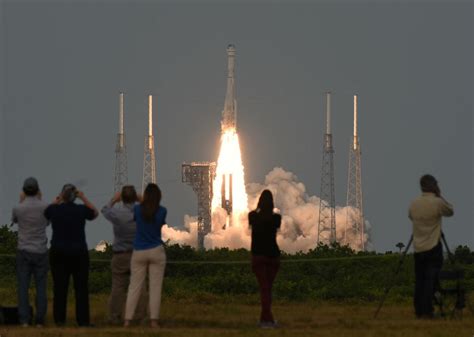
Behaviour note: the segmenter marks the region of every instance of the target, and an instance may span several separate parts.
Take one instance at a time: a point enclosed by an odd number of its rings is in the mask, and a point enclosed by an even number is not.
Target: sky
[[[464,244],[474,248],[473,215],[473,118],[474,69],[473,60],[474,4],[469,1],[331,1],[227,2],[93,1],[18,1],[0,0],[0,155],[1,223],[8,223],[24,179],[29,176],[38,177],[45,200],[52,200],[64,183],[75,182],[99,208],[112,196],[119,91],[125,91],[125,121],[130,183],[141,186],[144,141],[147,128],[147,94],[154,94],[154,125],[158,184],[162,187],[169,225],[181,227],[185,214],[197,214],[196,197],[192,189],[181,182],[181,164],[186,161],[217,160],[221,115],[226,87],[226,47],[230,42],[236,45],[236,91],[238,106],[238,127],[247,182],[260,183],[275,166],[295,173],[311,195],[319,195],[324,126],[323,92],[329,89],[333,92],[333,131],[335,154],[336,204],[345,205],[348,157],[352,128],[352,94],[359,94],[359,127],[362,152],[362,173],[365,215],[372,225],[372,242],[377,251],[395,250],[395,243],[408,241],[412,229],[406,212],[410,201],[419,194],[418,179],[423,173],[432,173],[439,179],[443,195],[455,206],[455,216],[444,221],[444,230],[451,245]],[[103,239],[112,240],[112,229],[104,217],[86,225],[90,247]]]

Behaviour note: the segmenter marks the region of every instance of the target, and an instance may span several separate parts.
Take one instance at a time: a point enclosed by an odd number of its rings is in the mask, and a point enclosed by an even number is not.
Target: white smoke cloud
[[[185,215],[184,220],[184,224],[185,230],[180,230],[170,226],[166,225],[162,226],[162,236],[164,241],[170,240],[170,242],[177,244],[190,246],[195,247],[197,246],[197,217]]]
[[[247,186],[248,201],[249,209],[255,209],[261,192],[265,189],[269,189],[274,197],[275,206],[282,215],[282,223],[277,239],[280,249],[288,253],[305,252],[316,247],[317,241],[317,232],[319,217],[319,209],[320,199],[315,196],[309,196],[303,183],[292,173],[277,167],[268,173],[263,184],[252,183]],[[213,213],[212,224],[212,231],[205,237],[204,242],[206,249],[225,247],[232,249],[241,248],[250,249],[250,231],[248,227],[247,214],[243,214],[238,218],[233,218],[233,225],[223,229],[226,214],[224,209],[219,208]],[[185,231],[181,231],[165,225],[163,231],[163,237],[173,243],[184,244],[196,247],[197,243],[197,221],[195,217],[185,216]],[[345,233],[347,242],[354,250],[361,250],[360,240],[351,229],[345,231],[347,213],[356,211],[348,207],[336,207],[336,230],[338,242],[343,242]],[[366,233],[364,238],[366,245],[366,249],[373,249],[368,239],[368,233],[371,225],[366,220]],[[324,239],[327,244],[328,237]]]

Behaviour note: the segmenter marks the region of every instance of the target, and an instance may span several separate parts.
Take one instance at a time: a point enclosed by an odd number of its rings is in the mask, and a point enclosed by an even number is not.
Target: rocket
[[[235,80],[234,76],[235,64],[235,58],[236,50],[234,44],[229,44],[227,48],[228,64],[227,87],[226,95],[225,97],[224,108],[222,112],[221,129],[222,133],[228,130],[236,130],[237,103],[235,97]]]

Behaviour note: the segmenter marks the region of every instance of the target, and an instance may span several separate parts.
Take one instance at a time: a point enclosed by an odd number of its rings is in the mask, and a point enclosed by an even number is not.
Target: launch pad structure
[[[347,184],[347,204],[348,208],[347,213],[347,221],[345,229],[344,240],[346,245],[348,242],[348,232],[352,232],[357,239],[360,239],[360,246],[362,251],[366,250],[365,243],[365,223],[363,209],[363,204],[361,170],[361,156],[360,141],[358,131],[358,112],[357,108],[358,100],[358,95],[354,95],[354,114],[353,137],[349,153],[348,183]]]
[[[216,162],[193,162],[191,163],[182,163],[182,182],[190,185],[197,196],[198,202],[198,214],[197,237],[197,243],[198,249],[204,249],[204,237],[211,232],[212,210],[213,183],[216,172]]]
[[[142,191],[143,193],[146,187],[149,183],[156,183],[156,164],[154,144],[153,127],[153,121],[152,114],[153,110],[152,105],[152,95],[148,95],[148,134],[145,139],[144,156],[143,172],[142,185]]]
[[[317,244],[321,243],[327,243],[323,233],[325,232],[329,232],[329,243],[333,243],[337,241],[336,234],[335,205],[334,166],[334,151],[332,139],[331,124],[331,92],[326,92],[326,131],[324,136],[323,155],[320,192],[320,200]]]
[[[115,165],[114,188],[114,192],[120,192],[123,186],[128,184],[127,152],[126,149],[125,137],[124,126],[124,93],[120,91],[119,100],[119,131],[117,135],[117,142],[115,152]]]

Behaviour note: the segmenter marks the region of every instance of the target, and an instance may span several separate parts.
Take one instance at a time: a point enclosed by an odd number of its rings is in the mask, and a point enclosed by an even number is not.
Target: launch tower
[[[143,170],[142,191],[144,191],[148,183],[156,183],[156,168],[155,155],[154,144],[152,110],[152,95],[148,95],[148,134],[145,139],[144,160]]]
[[[204,249],[204,237],[211,232],[211,207],[213,192],[212,183],[215,177],[216,167],[216,162],[193,162],[191,163],[186,163],[182,164],[182,182],[186,183],[192,187],[197,196],[198,202],[198,218],[197,239],[198,249]]]
[[[362,190],[361,173],[361,155],[360,142],[358,132],[358,109],[357,111],[358,96],[354,94],[354,118],[353,135],[349,155],[348,183],[347,188],[347,221],[344,234],[345,244],[348,244],[348,235],[350,231],[356,239],[356,246],[359,239],[361,250],[365,250],[364,231],[365,233],[364,222]]]
[[[329,232],[329,243],[334,243],[336,239],[335,202],[334,171],[334,152],[332,140],[331,123],[331,92],[326,92],[326,131],[324,137],[323,154],[321,178],[320,195],[319,221],[318,224],[318,244],[321,242],[326,243],[324,232]]]
[[[124,127],[124,94],[122,91],[119,96],[119,131],[117,135],[117,142],[115,152],[115,169],[114,188],[114,192],[121,191],[122,187],[128,183],[127,155],[126,150],[125,138]]]

